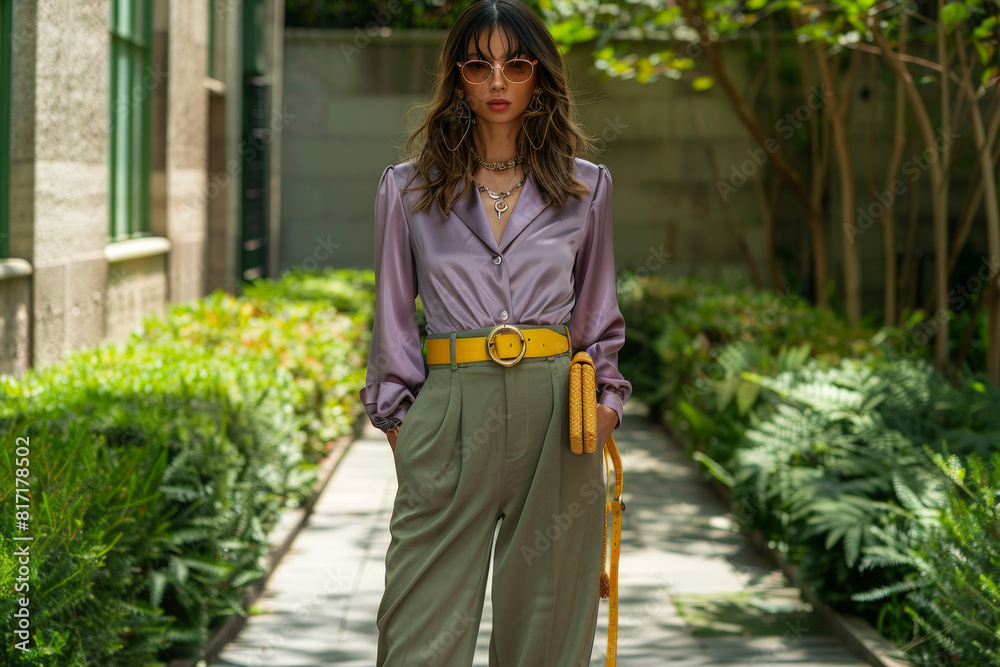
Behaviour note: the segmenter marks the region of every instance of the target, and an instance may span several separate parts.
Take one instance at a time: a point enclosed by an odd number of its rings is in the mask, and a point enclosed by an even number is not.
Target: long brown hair
[[[501,30],[507,39],[509,51],[505,59],[519,53],[530,59],[537,59],[535,85],[540,97],[541,110],[523,112],[523,129],[517,134],[517,152],[526,156],[526,164],[547,200],[561,208],[570,195],[580,200],[590,189],[574,177],[574,158],[592,145],[592,139],[583,132],[578,120],[575,105],[568,91],[562,58],[554,40],[538,16],[519,0],[476,0],[459,17],[449,32],[439,57],[435,90],[430,101],[415,108],[429,110],[423,122],[409,137],[405,147],[407,154],[414,156],[413,146],[419,146],[414,162],[414,178],[420,176],[423,182],[404,191],[423,190],[423,194],[414,207],[416,211],[427,211],[435,201],[443,216],[447,216],[453,204],[470,191],[474,165],[471,155],[472,137],[461,138],[465,130],[452,113],[463,80],[454,62],[464,62],[471,41],[479,59],[489,59],[479,48],[478,38],[485,30],[490,38],[496,30]],[[465,187],[459,193],[457,186],[463,183]]]

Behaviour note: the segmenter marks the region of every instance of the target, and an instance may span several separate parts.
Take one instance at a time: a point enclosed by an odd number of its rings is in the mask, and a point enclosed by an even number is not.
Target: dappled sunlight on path
[[[781,575],[752,552],[729,518],[726,509],[680,448],[641,414],[641,406],[628,405],[627,417],[615,437],[623,458],[625,512],[620,566],[619,663],[622,667],[702,666],[859,667],[863,666],[823,630]],[[391,452],[381,433],[369,426],[340,464],[309,519],[255,604],[264,612],[252,617],[240,636],[225,648],[216,666],[312,667],[316,666],[371,667],[375,664],[376,614],[384,584],[384,558],[389,539],[388,526],[396,484]],[[602,601],[591,666],[604,666],[607,634],[607,601]],[[487,667],[491,618],[488,592],[474,667]]]

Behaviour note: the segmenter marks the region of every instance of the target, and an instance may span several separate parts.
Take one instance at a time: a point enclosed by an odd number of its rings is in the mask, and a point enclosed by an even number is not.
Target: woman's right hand
[[[398,435],[399,431],[399,427],[386,431],[386,435],[391,448],[394,454],[395,445]]]

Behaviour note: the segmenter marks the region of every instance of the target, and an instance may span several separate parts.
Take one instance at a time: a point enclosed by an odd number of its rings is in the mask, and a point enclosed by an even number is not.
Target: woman
[[[409,139],[406,150],[419,146],[414,160],[385,168],[376,194],[376,307],[366,385],[360,395],[373,425],[387,433],[399,484],[390,523],[391,541],[386,557],[386,585],[378,615],[378,666],[471,666],[495,536],[491,667],[588,666],[596,631],[604,519],[602,447],[620,422],[632,386],[617,370],[617,355],[624,341],[624,323],[617,301],[612,241],[612,184],[607,168],[574,157],[588,143],[577,124],[557,45],[536,15],[518,0],[477,0],[459,18],[447,37],[440,57],[437,86],[425,120]],[[597,376],[599,445],[597,454],[574,455],[569,449],[568,380],[571,355],[584,349],[593,357]],[[419,291],[427,319],[426,367],[422,351],[414,300]]]

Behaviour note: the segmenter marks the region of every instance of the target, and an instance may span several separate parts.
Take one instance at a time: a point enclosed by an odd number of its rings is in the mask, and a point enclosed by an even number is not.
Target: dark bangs
[[[539,36],[532,33],[530,23],[518,16],[517,9],[507,4],[497,4],[487,1],[481,1],[473,4],[469,9],[470,13],[455,40],[456,56],[460,62],[465,62],[473,53],[477,59],[490,62],[494,59],[506,60],[520,56],[530,59],[538,59],[544,48],[539,41]],[[487,45],[498,30],[505,38],[508,43],[507,53],[495,54],[483,51],[479,45],[478,39],[482,33],[486,33]],[[531,11],[523,7],[524,11]]]

